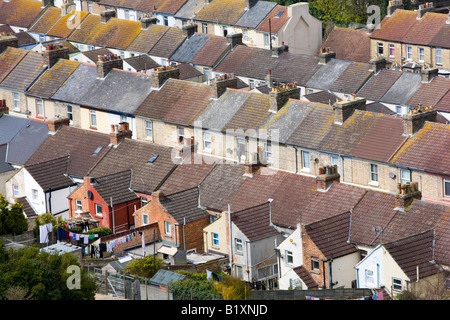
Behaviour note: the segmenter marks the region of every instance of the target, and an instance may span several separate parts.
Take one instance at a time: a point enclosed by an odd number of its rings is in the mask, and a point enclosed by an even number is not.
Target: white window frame
[[[435,51],[435,55],[436,65],[442,65],[442,48],[436,48]]]
[[[249,41],[248,30],[249,29],[243,29],[243,35],[244,41]]]
[[[378,185],[378,165],[376,164],[370,164],[370,183]]]
[[[88,1],[87,6],[88,4],[88,12],[92,14],[93,12],[93,5],[92,1]]]
[[[400,172],[400,182],[401,184],[405,184],[409,182],[411,182],[411,171],[407,169],[401,169]]]
[[[12,93],[13,97],[13,105],[14,111],[20,111],[20,96],[18,92],[14,92]]]
[[[388,46],[389,52],[389,56],[391,57],[395,57],[395,45],[393,44],[389,44]]]
[[[147,139],[153,139],[153,133],[152,124],[153,124],[151,120],[146,120],[145,124],[146,136]]]
[[[217,233],[212,232],[212,246],[214,247],[218,247],[219,245],[219,234]]]
[[[172,234],[171,226],[171,222],[167,221],[165,221],[164,224],[165,235],[167,236],[171,236]]]
[[[142,215],[142,221],[143,225],[148,225],[149,223],[149,218],[148,214],[144,213]]]
[[[412,46],[408,46],[410,45],[406,46],[406,56],[407,60],[412,60]]]
[[[73,106],[71,105],[67,105],[66,108],[66,112],[68,119],[69,117],[70,122],[74,121],[73,120]]]
[[[44,101],[41,99],[36,99],[36,117],[40,117],[44,118]]]
[[[78,199],[76,199],[75,202],[76,208],[75,212],[82,212],[82,201]]]
[[[19,192],[19,186],[14,184],[12,185],[13,193],[14,198],[18,198],[20,193]]]
[[[397,116],[402,116],[403,112],[403,110],[402,106],[396,106],[396,112]]]
[[[301,152],[302,164],[302,171],[306,171],[309,172],[310,170],[310,155],[309,151],[302,150]]]
[[[374,275],[374,271],[370,269],[365,269],[365,283],[367,284],[371,284],[372,286],[375,282]]]
[[[243,241],[240,239],[239,238],[235,238],[235,252],[238,254],[242,254],[243,252]]]
[[[207,131],[206,131],[204,132],[203,133],[203,151],[206,152],[211,153],[212,149],[211,147],[212,143],[211,138],[211,133]]]
[[[185,137],[184,138],[185,133],[184,131],[184,127],[179,126],[178,125],[176,130],[177,132],[177,140],[183,142]],[[179,138],[182,137],[182,139]]]
[[[270,35],[268,33],[264,33],[264,45],[265,47],[269,47],[270,45]]]
[[[424,62],[425,57],[424,56],[425,49],[423,47],[419,47],[418,50],[418,58],[419,62]]]
[[[446,197],[450,198],[450,179],[443,179],[443,191],[444,197]]]
[[[143,206],[147,205],[148,201],[149,200],[145,197],[140,197],[141,207],[145,207]]]
[[[394,278],[393,276],[392,281],[392,287],[393,291],[403,291],[403,281],[400,279],[398,278]]]
[[[95,204],[95,212],[96,216],[102,216],[102,205],[100,204]]]
[[[202,33],[207,34],[208,32],[208,27],[207,23],[202,23]]]
[[[330,158],[330,161],[331,165],[336,165],[337,167],[338,173],[339,171],[339,156],[333,156],[333,154]]]
[[[270,142],[267,142],[265,145],[265,151],[266,163],[268,164],[272,164],[273,162],[273,157],[272,146]]]
[[[97,127],[96,110],[91,109],[89,115],[90,113],[90,125],[91,127],[95,127],[95,128]]]
[[[31,190],[32,196],[32,200],[33,202],[37,202],[39,199],[38,191],[37,189],[33,189]]]
[[[288,250],[285,250],[286,264],[291,264],[292,266],[293,262],[293,252]]]

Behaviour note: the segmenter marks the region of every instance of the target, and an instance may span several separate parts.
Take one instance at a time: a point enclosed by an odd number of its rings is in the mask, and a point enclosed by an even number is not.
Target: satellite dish
[[[390,178],[394,179],[396,176],[393,172],[390,172],[389,175]]]

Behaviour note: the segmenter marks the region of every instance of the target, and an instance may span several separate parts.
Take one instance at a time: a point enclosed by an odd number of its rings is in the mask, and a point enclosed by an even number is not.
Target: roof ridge
[[[64,158],[67,158],[67,162],[69,161],[70,155],[71,154],[65,154],[67,155],[60,156],[47,160],[45,160],[41,162],[38,162],[28,165],[23,166],[27,169],[28,168],[32,168],[39,165],[40,166],[49,162],[56,161],[58,161]]]

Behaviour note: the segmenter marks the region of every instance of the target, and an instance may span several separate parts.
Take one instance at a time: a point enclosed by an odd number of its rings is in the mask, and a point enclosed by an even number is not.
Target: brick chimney
[[[438,68],[431,68],[427,69],[422,69],[421,72],[421,76],[422,82],[430,82],[434,77],[438,76],[439,70]]]
[[[269,94],[269,111],[276,113],[291,99],[300,99],[300,88],[297,87],[296,83],[291,83],[287,84],[278,86],[274,86]]]
[[[421,127],[425,121],[436,122],[437,111],[431,106],[422,107],[420,104],[418,107],[413,109],[408,113],[403,116],[403,123],[404,133],[410,135],[414,134]]]
[[[196,33],[198,29],[198,25],[196,24],[187,24],[182,26],[183,34],[188,38],[190,38],[192,35]]]
[[[404,4],[403,6],[402,0],[392,0],[390,1],[389,1],[387,9],[387,16],[391,16],[395,11],[397,9],[404,9]]]
[[[340,174],[338,173],[337,166],[334,165],[330,166],[320,167],[318,176],[316,178],[316,183],[317,189],[324,190],[328,189],[329,186],[334,182],[340,182]]]
[[[158,190],[152,193],[152,200],[154,199],[158,199],[159,202],[161,200],[164,199],[164,195],[162,191],[160,190]]]
[[[232,74],[224,74],[226,75],[221,75],[214,78],[214,79],[210,80],[210,87],[212,87],[212,96],[213,98],[217,98],[226,91],[227,88],[237,88],[238,80],[239,79]]]
[[[9,114],[9,109],[6,104],[6,100],[5,99],[1,99],[0,102],[0,117],[4,114]]]
[[[103,11],[100,13],[101,19],[101,23],[107,23],[110,19],[115,17],[116,16],[116,12],[113,10],[105,10],[107,11]]]
[[[155,69],[152,73],[152,87],[156,88],[160,88],[165,82],[167,80],[170,78],[179,79],[180,75],[180,71],[178,67],[176,66],[161,66],[163,67],[155,68]]]
[[[289,48],[289,47],[282,42],[282,45],[278,47],[273,47],[272,50],[272,57],[279,57],[282,53],[287,52],[288,52]]]
[[[237,46],[238,45],[242,45],[242,41],[243,35],[242,33],[235,33],[231,34],[227,34],[226,36],[228,45],[229,43],[230,45],[230,47],[233,48]]]
[[[423,18],[423,17],[427,12],[431,12],[435,11],[434,5],[433,2],[429,2],[421,4],[420,4],[417,11],[417,18],[419,19]]]
[[[150,17],[146,16],[142,18],[141,19],[141,28],[143,29],[147,29],[152,25],[156,25],[157,23],[157,18],[155,17]]]
[[[111,143],[115,146],[117,146],[123,139],[127,138],[131,139],[132,137],[132,132],[129,128],[129,123],[127,122],[122,122],[117,125],[111,125],[110,140]]]
[[[334,122],[337,124],[342,124],[353,114],[354,110],[366,110],[366,98],[355,97],[353,94],[348,100],[341,100],[337,101],[333,104],[334,116]]]
[[[68,2],[63,2],[61,5],[61,16],[63,16],[63,17],[70,13],[72,11],[76,9],[76,5],[71,1],[66,1]]]
[[[322,64],[326,64],[332,59],[336,58],[336,53],[330,50],[330,48],[323,48],[321,53],[319,55],[319,63]]]
[[[45,64],[50,68],[60,59],[64,59],[69,60],[69,49],[66,47],[64,47],[60,44],[48,44],[45,49],[45,50],[42,54],[44,60],[44,64]]]
[[[398,183],[397,186],[396,202],[398,207],[400,208],[404,208],[411,204],[411,202],[415,199],[416,199],[420,200],[422,196],[421,191],[419,191],[418,186],[418,182],[409,182],[405,184]]]
[[[55,118],[47,120],[48,130],[51,133],[55,133],[64,125],[69,126],[70,124],[70,119],[66,117],[58,117],[56,118]]]
[[[13,47],[18,48],[18,39],[17,37],[13,35],[9,35],[4,32],[0,34],[0,53],[2,53],[8,47]]]
[[[123,60],[118,55],[114,54],[110,55],[100,55],[98,56],[98,60],[96,64],[97,66],[97,77],[102,79],[103,78],[114,68],[119,69],[123,69]]]
[[[264,80],[265,80],[266,85],[270,88],[274,87],[273,86],[273,79],[270,67],[268,70],[268,72]]]
[[[374,71],[376,73],[382,69],[386,68],[386,60],[385,58],[380,56],[372,59],[369,61],[370,67],[370,69]]]
[[[245,0],[245,7],[248,9],[252,8],[258,1],[259,0]]]

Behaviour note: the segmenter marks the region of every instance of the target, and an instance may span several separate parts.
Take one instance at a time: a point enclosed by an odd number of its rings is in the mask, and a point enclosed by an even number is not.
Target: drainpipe
[[[232,236],[231,219],[230,204],[228,204],[228,215],[229,233],[229,248],[230,254],[229,253],[230,264],[230,273],[232,276],[233,268],[233,257],[232,240]]]
[[[249,249],[248,251],[249,240],[246,240],[246,260],[247,276],[247,281],[250,282],[250,277],[249,260],[248,253]]]
[[[185,230],[186,220],[184,216],[183,227],[182,226],[183,237],[183,250],[186,251],[185,246],[186,248],[185,243]]]

